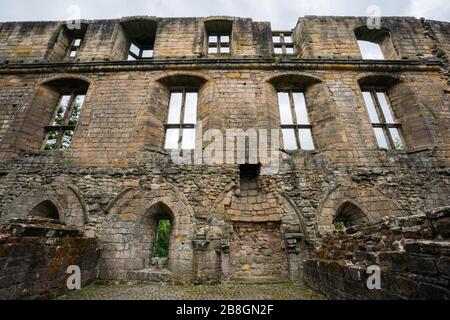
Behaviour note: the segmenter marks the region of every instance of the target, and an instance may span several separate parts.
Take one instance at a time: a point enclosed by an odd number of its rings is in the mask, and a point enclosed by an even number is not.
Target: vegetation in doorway
[[[163,258],[164,258],[168,257],[169,245],[170,229],[171,225],[170,224],[170,220],[159,220],[158,225],[157,234],[157,238],[154,250],[154,257]]]

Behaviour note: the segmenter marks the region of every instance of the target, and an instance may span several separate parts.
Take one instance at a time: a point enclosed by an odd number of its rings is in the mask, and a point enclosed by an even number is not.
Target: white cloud
[[[246,17],[252,18],[256,21],[270,21],[274,29],[290,29],[294,27],[299,17],[306,15],[344,15],[348,16],[361,15],[367,15],[367,8],[373,5],[380,7],[382,15],[391,16],[413,15],[442,20],[450,20],[450,0],[350,0],[214,0],[86,0],[42,0],[38,1],[22,0],[1,0],[0,21],[47,20],[63,20],[68,19],[67,8],[72,5],[78,5],[81,9],[81,16],[87,19],[116,18],[132,15],[146,15],[164,17],[188,17],[218,15],[224,15]]]
[[[406,14],[417,17],[417,18],[424,17],[428,19],[445,20],[449,21],[450,17],[450,2],[447,0],[410,0],[409,6],[407,7]]]

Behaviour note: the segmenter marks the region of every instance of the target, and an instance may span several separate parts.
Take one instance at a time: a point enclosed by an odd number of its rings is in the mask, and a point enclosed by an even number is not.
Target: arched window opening
[[[131,19],[122,22],[121,25],[126,35],[127,41],[126,40],[127,54],[126,59],[130,61],[139,60],[150,59],[154,57],[154,46],[156,38],[157,26],[157,22],[153,20],[149,19]]]
[[[39,217],[51,219],[55,220],[59,220],[59,214],[58,210],[54,204],[51,201],[47,200],[42,202],[36,206],[30,211],[29,216],[34,217]]]
[[[45,150],[51,150],[66,149],[70,147],[72,142],[73,137],[82,109],[89,84],[82,80],[74,79],[61,79],[48,83],[47,85],[57,96],[57,103],[56,110],[49,125],[45,126],[44,129],[46,136],[43,148]]]
[[[345,202],[338,210],[334,222],[337,229],[340,229],[343,225],[347,228],[353,226],[363,224],[368,222],[366,214],[357,206],[350,202]]]
[[[88,26],[89,25],[85,23],[81,23],[78,28],[78,25],[70,26],[72,25],[64,25],[59,35],[53,48],[53,58],[56,60],[62,60],[65,58],[75,58],[78,56],[86,34]]]
[[[355,33],[359,47],[362,58],[366,60],[375,60],[394,59],[398,58],[390,36],[390,32],[385,29],[370,29],[366,27],[360,27],[355,30]]]
[[[320,81],[311,77],[298,75],[285,75],[273,78],[270,82],[273,85],[277,92],[279,112],[280,124],[285,150],[301,150],[310,151],[315,150],[315,145],[313,137],[313,126],[310,121],[310,111],[308,105],[307,92],[309,87],[320,82]]]
[[[198,77],[185,75],[178,75],[161,79],[159,82],[167,88],[169,96],[169,102],[167,114],[164,126],[165,128],[165,137],[164,148],[167,150],[191,150],[195,149],[196,139],[195,141],[198,118],[199,93],[206,80]]]
[[[162,203],[157,203],[149,209],[148,214],[153,222],[151,227],[154,228],[154,241],[152,253],[152,258],[169,258],[170,245],[171,233],[173,226],[173,213],[170,208],[166,205]]]
[[[360,81],[361,88],[365,104],[379,148],[389,150],[403,150],[404,146],[403,139],[401,135],[401,131],[402,125],[397,120],[390,100],[389,89],[395,83],[394,79],[383,77],[379,77],[377,78],[368,78]]]

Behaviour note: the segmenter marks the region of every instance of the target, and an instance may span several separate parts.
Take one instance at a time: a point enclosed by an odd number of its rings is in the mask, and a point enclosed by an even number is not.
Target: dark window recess
[[[290,31],[273,31],[272,33],[273,37],[274,51],[275,55],[294,55],[295,53],[295,47],[292,38],[292,32]]]
[[[128,60],[130,61],[146,59],[149,59],[153,58],[153,43],[142,44],[136,43],[131,43],[128,55]]]
[[[73,39],[69,48],[69,57],[73,57],[72,58],[76,57],[81,46],[82,40],[84,39],[78,38],[74,39]]]
[[[127,42],[126,53],[125,58],[130,61],[139,60],[152,59],[154,56],[154,48],[158,25],[155,20],[146,18],[138,18],[136,19],[125,19],[121,24],[125,34]]]
[[[404,145],[401,136],[401,124],[397,123],[394,117],[388,97],[386,92],[377,90],[365,90],[363,94],[366,106],[378,145],[382,149],[387,149],[404,150]]]
[[[334,223],[337,228],[341,223],[347,228],[353,226],[367,223],[368,221],[366,214],[358,207],[352,203],[346,202],[340,207],[338,211]]]
[[[42,202],[35,207],[30,211],[29,216],[36,217],[49,218],[47,219],[59,220],[59,214],[58,210],[54,204],[51,201],[47,200]]]
[[[206,21],[205,23],[207,50],[208,55],[219,55],[225,56],[230,55],[231,51],[232,25],[232,21],[220,20]]]
[[[240,186],[241,196],[255,195],[260,190],[259,179],[260,175],[261,165],[257,164],[258,165],[250,164],[241,164],[240,167]]]
[[[66,149],[70,147],[75,129],[77,125],[84,101],[85,96],[86,95],[74,92],[73,93],[62,95],[53,121],[51,125],[44,128],[46,135],[46,140],[44,146],[44,150]]]

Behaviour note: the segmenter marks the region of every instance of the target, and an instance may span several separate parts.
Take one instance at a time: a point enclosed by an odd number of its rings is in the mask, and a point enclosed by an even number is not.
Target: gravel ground
[[[162,284],[159,283],[155,284],[119,284],[115,285],[93,284],[79,291],[73,292],[58,298],[62,300],[323,300],[323,296],[299,284],[290,283],[257,285],[255,284],[232,284],[210,285],[182,285]]]

